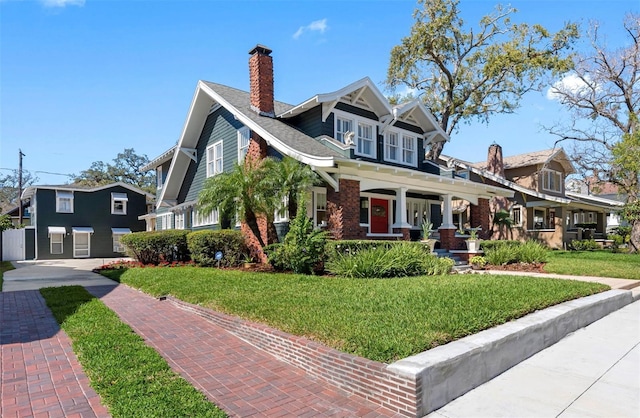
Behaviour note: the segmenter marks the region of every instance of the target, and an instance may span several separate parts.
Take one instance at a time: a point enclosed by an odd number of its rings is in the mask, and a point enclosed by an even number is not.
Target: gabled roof
[[[445,155],[441,155],[440,158],[445,161],[446,161],[449,166],[454,166],[462,168],[469,171],[516,191],[545,200],[561,204],[568,204],[572,201],[566,198],[550,195],[532,190],[519,185],[516,183],[499,176],[468,162],[457,160],[451,157]]]
[[[562,147],[520,154],[503,158],[504,169],[506,170],[523,167],[541,165],[545,166],[554,160],[562,164],[565,174],[570,174],[575,172],[575,169],[563,149]],[[473,163],[472,166],[482,169],[486,169],[487,165],[486,161]]]
[[[387,100],[382,94],[368,76],[336,91],[328,93],[316,95],[300,104],[284,111],[280,112],[276,111],[277,117],[286,118],[295,116],[303,112],[320,104],[328,104],[328,106],[323,106],[323,120],[325,120],[336,104],[340,101],[356,106],[365,108],[375,113],[379,117],[391,114],[392,109]]]
[[[174,145],[169,149],[164,152],[144,166],[140,168],[140,172],[145,172],[156,168],[166,162],[171,160],[175,152],[176,146]]]
[[[261,115],[251,109],[249,92],[244,91],[223,85],[204,81],[199,81],[179,140],[175,150],[165,184],[158,199],[158,205],[175,200],[179,192],[182,182],[193,156],[188,152],[196,147],[203,127],[211,108],[215,103],[219,104],[227,110],[238,120],[265,140],[268,144],[279,152],[313,167],[333,167],[336,159],[342,158],[341,154],[324,146],[314,139],[279,119]],[[292,107],[288,104],[274,101],[275,113],[283,112]]]
[[[150,199],[154,199],[153,195],[142,190],[132,185],[122,182],[115,182],[106,185],[98,186],[89,186],[75,183],[62,185],[36,185],[27,187],[23,192],[22,199],[28,199],[32,197],[38,189],[40,189],[74,191],[83,192],[94,192],[118,186],[120,186],[139,194],[144,195]]]
[[[341,102],[372,111],[383,123],[383,131],[388,126],[396,121],[403,121],[420,127],[423,131],[429,142],[449,141],[449,137],[442,129],[432,115],[418,99],[393,107],[368,76],[334,92],[316,95],[300,104],[276,113],[280,118],[286,119],[300,114],[320,104],[322,105],[322,120],[325,121],[337,104]]]

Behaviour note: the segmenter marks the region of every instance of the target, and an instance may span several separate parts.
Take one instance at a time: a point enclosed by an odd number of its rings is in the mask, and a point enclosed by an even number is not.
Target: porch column
[[[441,228],[454,229],[456,228],[453,222],[452,199],[451,195],[448,194],[443,196],[443,216]]]
[[[392,228],[410,228],[411,226],[407,221],[407,206],[406,197],[407,187],[402,187],[397,189],[396,190],[396,222],[392,226]]]

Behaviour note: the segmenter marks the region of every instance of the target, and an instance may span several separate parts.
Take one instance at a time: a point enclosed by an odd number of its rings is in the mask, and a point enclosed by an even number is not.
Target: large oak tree
[[[392,49],[386,84],[393,90],[403,86],[415,91],[446,133],[450,134],[455,131],[459,123],[477,119],[487,123],[491,116],[498,113],[512,113],[519,106],[523,94],[533,90],[539,90],[545,86],[543,75],[566,72],[572,63],[568,53],[579,32],[575,24],[567,23],[559,32],[551,33],[539,24],[511,23],[511,17],[517,10],[510,7],[496,6],[495,10],[481,19],[477,28],[467,27],[460,14],[459,0],[419,0],[419,6],[414,13],[415,22],[409,35]],[[435,143],[428,154],[429,159],[436,160],[442,151],[444,143]]]

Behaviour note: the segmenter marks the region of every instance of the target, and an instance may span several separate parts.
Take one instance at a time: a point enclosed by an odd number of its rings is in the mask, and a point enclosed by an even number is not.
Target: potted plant
[[[426,243],[429,247],[431,254],[434,250],[435,245],[437,240],[429,238],[432,231],[433,223],[429,221],[429,219],[425,217],[422,222],[421,227],[422,233],[422,237],[421,242]]]
[[[473,270],[480,270],[484,268],[485,267],[487,263],[486,259],[482,256],[477,255],[470,258],[469,261]]]
[[[253,259],[250,254],[246,254],[244,258],[244,268],[252,268],[255,264]]]
[[[478,237],[477,232],[477,228],[475,229],[471,228],[469,237],[466,241],[466,243],[468,251],[473,252],[478,252],[480,248],[480,240]]]

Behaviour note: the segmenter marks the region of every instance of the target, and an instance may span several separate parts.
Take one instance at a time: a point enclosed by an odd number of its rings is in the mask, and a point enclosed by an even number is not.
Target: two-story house
[[[269,48],[258,45],[250,51],[249,66],[250,92],[199,80],[178,144],[150,162],[146,169],[157,169],[158,189],[155,217],[145,217],[149,229],[171,229],[218,228],[221,221],[217,213],[205,214],[197,212],[197,199],[206,178],[230,169],[248,154],[258,158],[268,156],[279,158],[287,155],[311,167],[322,180],[322,184],[309,190],[308,216],[320,227],[327,223],[327,204],[332,201],[343,213],[341,235],[346,239],[376,238],[385,239],[417,239],[423,219],[428,218],[439,230],[443,248],[453,242],[452,203],[453,199],[464,199],[475,205],[487,206],[493,196],[512,197],[514,192],[499,186],[482,184],[462,178],[424,158],[426,149],[433,141],[445,141],[449,139],[419,100],[397,106],[392,106],[369,78],[364,78],[331,93],[317,94],[295,106],[274,100],[273,62]],[[277,222],[288,222],[287,211],[278,213]]]
[[[53,259],[103,257],[123,257],[125,250],[120,240],[123,235],[145,229],[145,222],[137,218],[148,212],[148,208],[154,196],[128,184],[118,182],[107,185],[95,187],[84,187],[76,184],[51,186],[30,186],[23,192],[22,200],[29,203],[29,211],[31,218],[31,227],[35,229],[35,248],[34,253],[36,259]]]
[[[479,163],[469,163],[446,156],[441,157],[450,167],[455,168],[458,174],[469,179],[507,187],[514,192],[513,198],[494,198],[491,202],[491,212],[495,213],[501,209],[509,211],[513,222],[513,227],[509,232],[509,238],[520,240],[536,239],[553,248],[562,248],[575,239],[582,239],[582,229],[576,226],[582,224],[595,224],[596,237],[605,238],[607,216],[622,206],[620,202],[591,195],[567,191],[565,187],[566,177],[576,171],[562,147],[517,155],[503,158],[501,146],[495,143],[489,146],[487,160]],[[467,214],[463,212],[457,220],[462,224],[468,222]],[[476,226],[471,221],[469,226]]]

